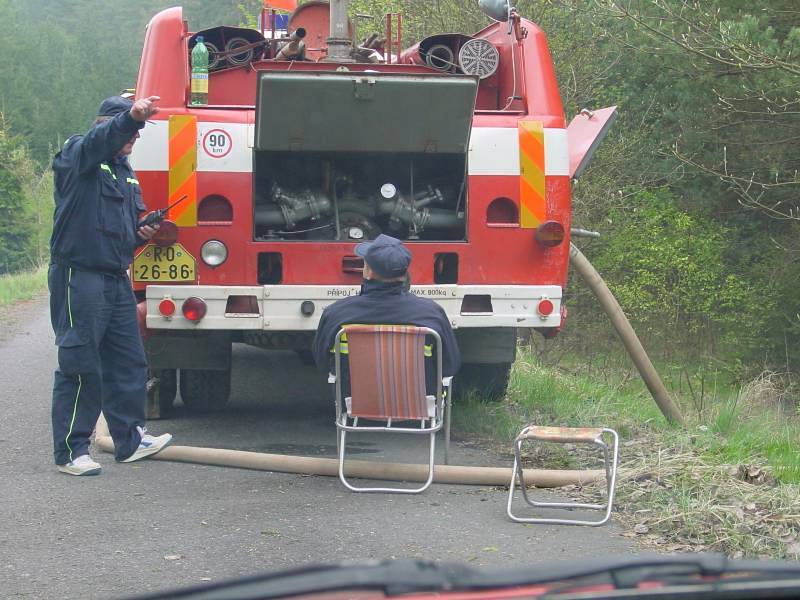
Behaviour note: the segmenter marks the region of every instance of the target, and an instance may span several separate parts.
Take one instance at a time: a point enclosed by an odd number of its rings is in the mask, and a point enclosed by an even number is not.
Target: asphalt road
[[[95,453],[104,470],[100,477],[76,478],[58,473],[53,466],[49,420],[52,373],[57,360],[44,297],[16,310],[11,321],[6,317],[0,336],[0,478],[0,505],[5,513],[0,533],[0,595],[4,598],[115,598],[313,563],[388,558],[420,558],[461,562],[474,566],[519,566],[544,561],[627,554],[637,551],[614,523],[602,528],[520,525],[505,517],[506,492],[502,489],[438,485],[417,496],[353,494],[332,478],[261,472],[150,460],[132,464],[115,464],[111,455]],[[173,432],[177,444],[333,457],[335,453],[335,430],[328,392],[316,372],[301,365],[292,354],[274,354],[239,346],[234,353],[234,385],[230,409],[222,415],[197,417],[184,414],[149,424],[154,433]],[[502,464],[506,459],[458,438],[455,430],[452,464]],[[359,458],[381,457],[384,452],[369,440],[357,447]]]

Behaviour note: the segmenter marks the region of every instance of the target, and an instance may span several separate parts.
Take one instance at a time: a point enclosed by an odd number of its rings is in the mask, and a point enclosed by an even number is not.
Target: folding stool
[[[529,425],[522,429],[514,441],[514,458],[507,505],[507,514],[513,521],[527,523],[542,523],[599,526],[608,522],[612,509],[615,489],[618,459],[618,434],[611,428],[580,428],[552,427]],[[602,451],[606,477],[606,504],[591,504],[572,502],[538,502],[529,497],[523,470],[521,456],[522,445],[526,440],[529,444],[540,443],[555,443],[588,444],[598,447]],[[534,517],[522,517],[512,513],[512,506],[517,480],[519,483],[523,498],[528,505],[537,508],[582,509],[603,510],[605,515],[599,520],[588,520]],[[609,447],[605,440],[610,438],[613,443],[613,453],[609,458]]]

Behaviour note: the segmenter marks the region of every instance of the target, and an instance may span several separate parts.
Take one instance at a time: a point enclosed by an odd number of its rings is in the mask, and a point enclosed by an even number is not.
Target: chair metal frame
[[[378,492],[415,494],[423,492],[431,485],[434,473],[435,435],[445,424],[445,465],[448,460],[450,435],[448,399],[444,389],[449,388],[451,377],[442,379],[442,368],[441,339],[438,333],[431,328],[408,325],[399,325],[411,333],[423,333],[432,337],[435,343],[437,389],[435,396],[425,395],[429,407],[433,399],[433,414],[427,418],[417,420],[403,417],[402,421],[412,420],[419,422],[419,427],[406,427],[394,425],[392,416],[388,415],[379,418],[369,417],[370,422],[385,422],[385,425],[359,425],[359,415],[353,416],[349,399],[343,397],[341,371],[342,365],[341,354],[342,336],[356,328],[359,332],[379,335],[388,333],[388,325],[345,325],[337,333],[334,344],[334,372],[328,380],[335,385],[335,398],[337,437],[337,446],[339,465],[339,478],[348,489],[355,492]],[[429,435],[428,477],[422,486],[409,488],[395,487],[362,487],[351,484],[344,475],[344,468],[346,449],[346,436],[347,432],[384,432],[423,435]],[[349,367],[352,363],[352,355],[348,354]]]
[[[514,441],[514,464],[513,464],[507,504],[507,516],[514,521],[525,523],[577,525],[600,526],[608,522],[612,511],[615,491],[618,460],[619,439],[615,430],[608,428],[558,428],[527,425],[517,436]],[[573,502],[538,502],[529,497],[524,477],[524,470],[522,466],[521,451],[522,445],[526,440],[547,443],[556,443],[591,444],[599,448],[603,455],[606,477],[606,504],[593,504]],[[567,519],[536,517],[523,517],[513,514],[512,505],[517,481],[519,483],[523,498],[528,505],[537,508],[586,509],[605,511],[603,517],[598,520]],[[609,445],[603,440],[604,436],[612,438],[613,455],[609,457]]]

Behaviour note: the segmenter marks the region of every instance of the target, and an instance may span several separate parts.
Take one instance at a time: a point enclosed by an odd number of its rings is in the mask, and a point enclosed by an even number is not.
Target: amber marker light
[[[153,237],[152,240],[157,246],[169,246],[175,243],[178,238],[178,226],[173,222],[169,220],[164,220],[160,225],[158,230]]]
[[[555,247],[562,243],[565,238],[565,230],[562,224],[556,221],[547,221],[538,226],[535,236],[538,243],[545,247]]]

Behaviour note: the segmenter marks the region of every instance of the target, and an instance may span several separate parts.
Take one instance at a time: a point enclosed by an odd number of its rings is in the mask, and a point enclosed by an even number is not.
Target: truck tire
[[[188,411],[199,413],[210,412],[220,410],[227,404],[230,396],[231,378],[230,370],[209,370],[181,369],[180,384],[181,398]]]
[[[458,373],[453,379],[454,395],[455,402],[471,393],[484,400],[494,402],[500,401],[504,399],[509,382],[511,362],[503,362],[501,363],[466,363],[462,365]]]

